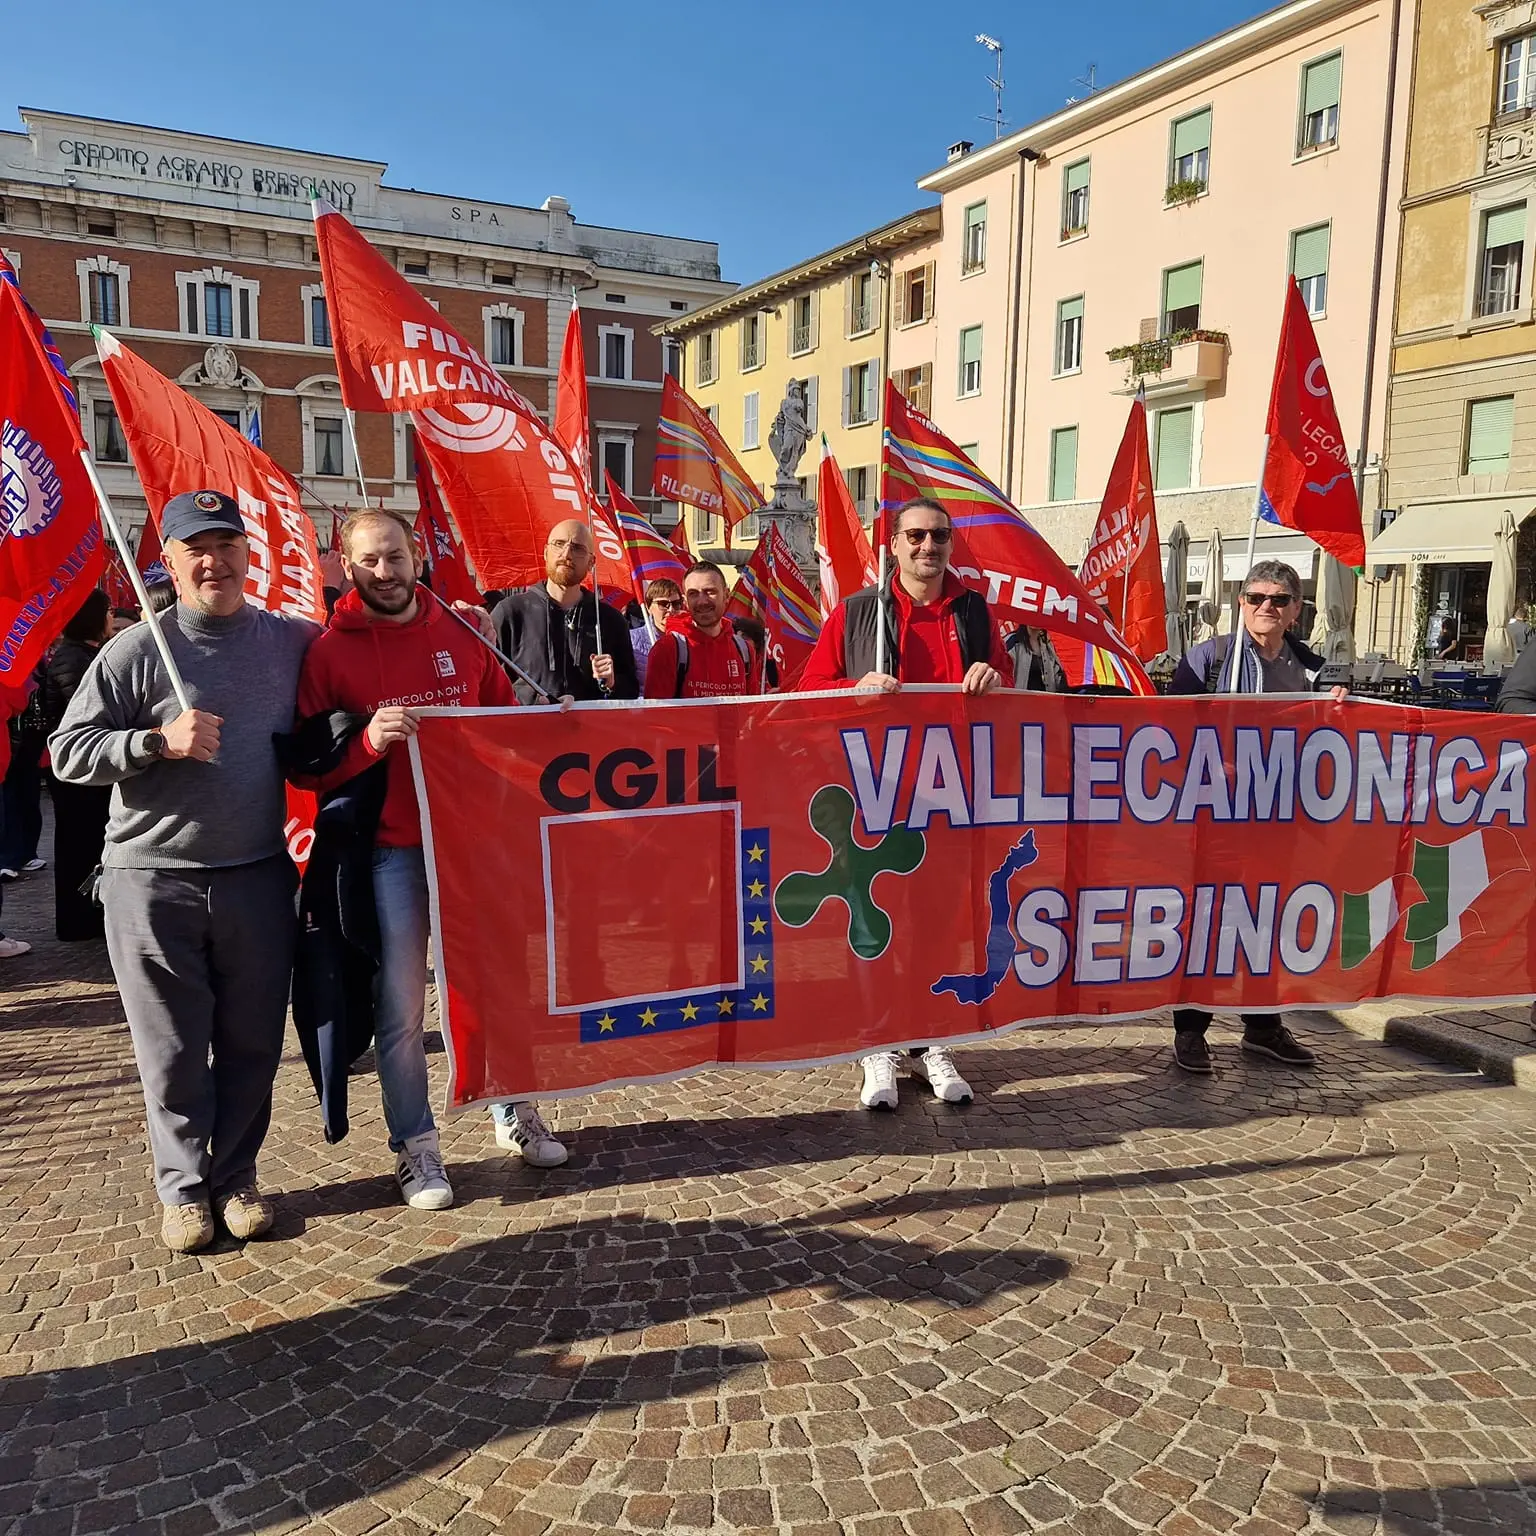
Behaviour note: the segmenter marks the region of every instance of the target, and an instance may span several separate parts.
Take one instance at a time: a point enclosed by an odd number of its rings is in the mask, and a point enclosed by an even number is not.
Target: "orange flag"
[[[324,624],[326,617],[317,541],[313,524],[300,506],[300,488],[288,474],[238,432],[131,351],[102,327],[93,328],[102,368],[153,519],[157,521],[166,502],[180,492],[209,488],[233,495],[240,505],[250,543],[250,562],[246,583],[246,599],[267,610]]]
[[[1140,660],[1147,663],[1167,648],[1165,600],[1144,399],[1140,392],[1134,401],[1079,576],[1094,598],[1107,607],[1110,620]]]
[[[591,432],[587,378],[579,307],[573,298],[565,336],[557,381],[554,421],[554,435],[577,467],[583,486],[590,488],[593,483],[591,468]]]
[[[728,544],[730,528],[764,504],[763,496],[736,459],[705,410],[699,407],[669,374],[663,378],[663,392],[653,476],[653,492],[663,498],[697,506],[724,519]]]
[[[818,527],[816,552],[820,570],[819,606],[823,619],[846,597],[877,582],[878,566],[847,485],[823,435],[818,490]]]

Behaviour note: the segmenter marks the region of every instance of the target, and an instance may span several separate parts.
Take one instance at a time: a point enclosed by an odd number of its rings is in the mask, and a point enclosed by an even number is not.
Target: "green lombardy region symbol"
[[[909,875],[921,865],[927,848],[924,835],[898,823],[869,848],[861,847],[852,837],[856,808],[853,796],[844,786],[827,785],[818,790],[809,804],[808,819],[812,828],[830,849],[830,861],[820,873],[796,872],[783,877],[774,891],[774,907],[779,920],[795,929],[809,924],[827,900],[841,900],[848,911],[847,943],[854,954],[865,961],[877,959],[889,945],[893,932],[890,916],[873,899],[872,886],[880,874]]]

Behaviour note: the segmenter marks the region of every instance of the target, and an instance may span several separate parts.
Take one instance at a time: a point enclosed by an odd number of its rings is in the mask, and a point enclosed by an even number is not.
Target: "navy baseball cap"
[[[171,498],[162,510],[160,531],[162,540],[186,541],[200,533],[214,531],[226,531],[245,535],[246,527],[237,502],[229,496],[215,490],[201,490],[181,493]]]

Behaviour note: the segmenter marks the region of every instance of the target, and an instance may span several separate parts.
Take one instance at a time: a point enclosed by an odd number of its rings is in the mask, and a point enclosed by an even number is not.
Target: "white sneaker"
[[[568,1149],[551,1132],[534,1103],[520,1102],[512,1106],[513,1116],[510,1122],[496,1121],[496,1141],[498,1146],[518,1152],[530,1166],[545,1169],[561,1166],[568,1160]]]
[[[33,873],[46,868],[46,861],[40,858],[34,858],[23,864],[23,871],[27,873]]]
[[[861,1104],[868,1109],[895,1110],[898,1104],[897,1074],[900,1063],[900,1053],[888,1051],[871,1054],[861,1059],[863,1085],[860,1097]]]
[[[30,952],[32,947],[27,941],[11,938],[0,938],[0,959],[17,957]]]
[[[8,883],[17,881],[20,877],[16,870],[8,868],[0,868],[0,880]]]
[[[397,1155],[396,1177],[406,1204],[413,1209],[435,1211],[450,1208],[454,1198],[441,1155],[438,1134],[434,1129],[409,1139]]]
[[[912,1059],[912,1068],[915,1074],[926,1079],[935,1098],[945,1103],[969,1103],[973,1097],[971,1087],[956,1068],[951,1053],[946,1048],[930,1047]]]

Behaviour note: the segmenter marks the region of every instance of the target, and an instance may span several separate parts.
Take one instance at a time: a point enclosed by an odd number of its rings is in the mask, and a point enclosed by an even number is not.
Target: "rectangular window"
[[[1076,498],[1078,427],[1072,426],[1053,430],[1051,435],[1049,500],[1056,502],[1071,501]]]
[[[602,467],[612,478],[615,484],[626,494],[630,494],[630,486],[632,455],[632,443],[628,439],[605,438],[601,440]]]
[[[240,410],[215,409],[212,413],[236,432],[244,434]]]
[[[1193,407],[1157,412],[1154,478],[1155,488],[1159,490],[1189,488],[1192,482]]]
[[[608,331],[603,338],[603,376],[608,379],[626,380],[630,377],[629,334],[622,332]]]
[[[908,326],[923,323],[932,316],[932,266],[925,264],[907,269],[901,274],[897,282],[895,323],[899,326]]]
[[[115,407],[108,401],[95,401],[92,406],[94,422],[94,457],[98,462],[111,463],[126,463],[128,459],[126,444]]]
[[[981,391],[982,383],[981,363],[982,357],[982,327],[975,326],[960,330],[959,335],[959,366],[958,393],[961,398],[978,395]]]
[[[698,341],[697,372],[697,383],[701,385],[713,383],[717,379],[718,361],[717,332],[707,331],[700,334]]]
[[[1198,329],[1200,322],[1203,281],[1203,260],[1165,270],[1163,279],[1162,336],[1169,336]]]
[[[876,364],[867,362],[844,369],[845,408],[844,413],[844,425],[851,426],[866,424],[875,420],[877,412],[876,391]]]
[[[204,330],[206,335],[232,338],[234,334],[233,317],[233,292],[230,284],[204,283]]]
[[[1510,459],[1515,400],[1512,395],[1473,401],[1469,403],[1463,472],[1469,475],[1491,475],[1507,473]]]
[[[315,473],[320,476],[342,477],[345,473],[343,450],[343,423],[340,418],[314,417],[313,425]]]
[[[873,512],[871,489],[873,481],[873,470],[867,466],[845,469],[844,476],[851,498],[854,502],[861,519],[871,516]]]
[[[1211,135],[1211,109],[1207,108],[1173,122],[1171,135],[1169,186],[1198,187],[1202,189],[1208,184]]]
[[[813,345],[813,300],[811,295],[800,295],[793,300],[791,306],[791,332],[790,349],[791,355],[801,355],[810,351]]]
[[[332,345],[332,339],[327,306],[323,295],[312,295],[310,299],[310,312],[312,335],[312,344],[317,347],[328,347]]]
[[[1058,302],[1057,308],[1055,370],[1057,376],[1079,372],[1082,366],[1084,308],[1084,296],[1079,296]]]
[[[742,446],[744,450],[755,449],[760,446],[759,433],[759,392],[752,392],[743,396],[743,413]]]
[[[1088,226],[1090,183],[1090,160],[1083,160],[1065,167],[1063,174],[1063,201],[1062,228],[1063,238],[1086,233]]]
[[[754,313],[743,317],[740,326],[741,357],[740,364],[742,371],[754,370],[763,364],[762,332],[762,320],[760,315]]]
[[[924,415],[931,415],[932,363],[925,363],[899,372],[894,376],[897,387],[913,409]]]
[[[719,422],[719,403],[712,403],[706,409],[706,414],[712,424],[718,428]]]
[[[1315,319],[1326,314],[1327,280],[1330,240],[1330,225],[1324,224],[1294,232],[1291,237],[1291,270],[1296,279],[1310,316]]]
[[[238,292],[239,334],[242,339],[250,339],[252,334],[251,323],[250,289],[242,287]]]
[[[416,433],[413,423],[407,422],[404,428],[405,460],[405,475],[407,479],[415,480],[417,472]]]
[[[1499,114],[1527,110],[1536,105],[1536,35],[1529,34],[1506,41],[1501,50],[1499,85]]]
[[[1481,259],[1479,277],[1478,315],[1488,316],[1514,312],[1520,305],[1526,217],[1526,205],[1522,203],[1491,211],[1484,215]]]
[[[118,274],[109,272],[94,272],[89,275],[90,320],[94,324],[116,326],[120,324],[120,292]]]
[[[517,323],[514,317],[493,317],[490,322],[491,361],[494,366],[516,366],[519,360],[517,354]]]
[[[850,281],[849,296],[848,335],[854,336],[866,333],[874,329],[876,322],[873,273],[862,271],[854,275]]]
[[[198,296],[198,291],[195,283],[188,283],[185,287],[185,317],[186,329],[189,334],[198,334],[199,326],[197,302]]]
[[[1337,143],[1341,81],[1342,55],[1337,53],[1306,65],[1303,72],[1301,119],[1298,136],[1298,152],[1313,150]]]
[[[982,270],[985,266],[987,221],[987,204],[983,202],[968,206],[964,211],[962,259],[962,273],[970,273]]]

